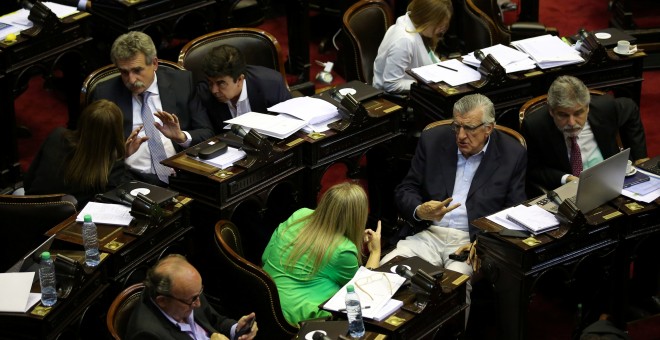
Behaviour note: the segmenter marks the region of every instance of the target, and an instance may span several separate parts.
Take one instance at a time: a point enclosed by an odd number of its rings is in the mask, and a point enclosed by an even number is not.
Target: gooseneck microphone
[[[231,131],[235,134],[241,138],[244,138],[248,133],[241,125],[233,124],[231,127]]]
[[[426,292],[431,292],[436,288],[435,279],[424,271],[420,269],[418,270],[417,275],[403,266],[399,265],[395,270],[397,274],[410,280],[413,285]]]
[[[312,339],[315,340],[332,340],[332,339],[323,333],[319,331],[317,331],[312,335]]]

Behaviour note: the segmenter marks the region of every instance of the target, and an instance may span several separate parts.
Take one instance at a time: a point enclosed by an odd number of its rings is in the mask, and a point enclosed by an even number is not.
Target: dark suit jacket
[[[189,71],[175,70],[164,67],[159,67],[156,72],[159,91],[163,110],[176,115],[179,120],[181,130],[189,132],[192,138],[191,145],[197,144],[212,137],[213,134],[206,110],[195,93],[192,75]],[[123,83],[121,77],[116,77],[98,84],[93,93],[93,100],[106,99],[118,104],[124,115],[123,123],[125,138],[129,135],[133,128],[132,94]],[[176,143],[172,143],[177,151],[184,150]]]
[[[637,105],[629,98],[614,98],[608,95],[592,96],[588,116],[588,121],[599,149],[605,159],[619,152],[619,148],[616,142],[616,134],[619,133],[624,147],[631,148],[630,159],[635,160],[646,157],[645,135]],[[528,177],[529,183],[535,183],[547,189],[553,189],[561,185],[561,176],[572,173],[566,143],[562,132],[558,129],[548,111],[546,107],[527,116],[523,119],[522,133],[527,142],[528,152]]]
[[[126,330],[125,338],[131,340],[151,339],[168,340],[191,340],[190,336],[180,330],[164,316],[153,301],[146,294],[142,294],[141,300],[132,313],[128,324]],[[230,338],[231,328],[237,321],[227,318],[218,314],[209,304],[203,294],[200,301],[202,306],[194,310],[194,318],[197,323],[210,333],[219,332]]]
[[[492,214],[506,208],[520,203],[526,199],[524,185],[527,160],[525,150],[519,142],[497,130],[493,130],[486,152],[473,179],[467,196],[466,205],[469,221]],[[413,214],[417,206],[430,200],[442,201],[452,196],[457,166],[458,152],[455,135],[449,126],[439,126],[423,132],[419,140],[410,170],[402,182],[396,189],[396,200],[400,211],[406,219],[413,221]],[[477,229],[470,225],[470,235],[473,240]]]
[[[245,77],[247,84],[248,98],[252,112],[267,113],[267,108],[274,105],[287,100],[292,97],[280,73],[272,69],[260,66],[251,65],[247,65]],[[226,124],[224,121],[232,118],[228,105],[217,100],[211,93],[206,81],[198,82],[197,89],[198,94],[207,110],[214,132],[217,134],[224,132],[223,128]]]

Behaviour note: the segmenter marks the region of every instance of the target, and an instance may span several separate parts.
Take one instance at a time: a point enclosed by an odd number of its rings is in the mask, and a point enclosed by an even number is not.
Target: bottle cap
[[[347,292],[354,292],[354,286],[352,285],[347,285]]]
[[[51,256],[49,252],[47,251],[41,253],[41,259],[44,260],[49,260]]]
[[[84,222],[92,222],[92,216],[90,214],[86,214],[84,217]]]

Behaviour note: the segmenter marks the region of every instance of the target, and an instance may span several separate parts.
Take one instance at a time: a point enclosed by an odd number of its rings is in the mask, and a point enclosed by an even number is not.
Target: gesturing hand
[[[181,143],[185,142],[187,138],[180,128],[178,117],[165,111],[157,111],[154,115],[162,121],[162,125],[157,122],[154,123],[156,127],[162,134],[176,142]]]
[[[433,200],[424,203],[419,206],[416,211],[417,217],[423,220],[440,221],[444,216],[444,215],[460,206],[460,203],[449,206],[448,205],[454,198],[448,198],[441,202]]]
[[[133,130],[125,142],[125,157],[128,157],[135,153],[139,148],[141,144],[149,139],[148,135],[143,137],[137,137],[143,126],[140,126]]]

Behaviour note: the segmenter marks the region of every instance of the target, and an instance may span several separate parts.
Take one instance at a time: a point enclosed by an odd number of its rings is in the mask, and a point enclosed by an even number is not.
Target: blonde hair
[[[361,265],[362,252],[361,252],[363,236],[368,215],[368,199],[366,193],[359,185],[348,182],[344,182],[333,186],[323,195],[315,211],[311,214],[301,219],[294,221],[291,226],[301,223],[305,223],[299,233],[285,249],[292,249],[285,263],[285,267],[291,269],[305,254],[309,254],[305,266],[310,269],[310,276],[315,275],[324,264],[332,257],[333,253],[345,236],[356,246],[358,254],[357,259]]]
[[[412,0],[407,7],[408,14],[416,29],[415,31],[419,33],[430,27],[434,28],[442,24],[449,25],[453,11],[451,0]],[[429,40],[429,48],[434,52],[440,39],[440,37],[433,35]]]
[[[107,100],[102,99],[92,103],[83,110],[76,130],[65,133],[64,137],[71,145],[73,149],[72,155],[66,161],[65,182],[73,184],[85,191],[104,190],[108,182],[109,175],[115,161],[124,157],[125,149],[123,131],[123,114],[117,105]]]

